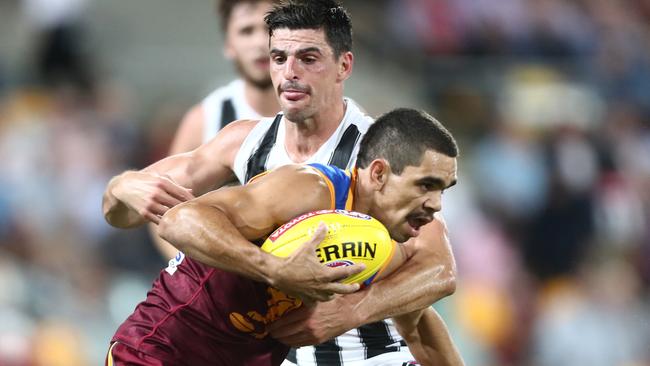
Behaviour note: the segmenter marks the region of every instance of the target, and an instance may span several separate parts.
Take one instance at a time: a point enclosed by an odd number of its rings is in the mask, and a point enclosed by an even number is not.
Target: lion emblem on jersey
[[[266,290],[270,297],[267,301],[268,310],[265,315],[255,311],[250,311],[244,314],[233,312],[228,315],[232,325],[240,331],[245,333],[249,333],[257,339],[261,339],[267,336],[268,332],[266,326],[279,318],[288,312],[302,306],[302,301],[298,299],[285,294],[278,290],[270,287]]]

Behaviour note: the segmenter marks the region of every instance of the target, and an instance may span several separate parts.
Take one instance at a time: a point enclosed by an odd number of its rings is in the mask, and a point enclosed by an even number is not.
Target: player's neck
[[[275,94],[273,86],[263,89],[249,83],[245,83],[244,91],[245,93],[245,98],[249,105],[261,116],[274,116],[281,110]]]
[[[332,103],[333,108],[325,108],[319,113],[309,118],[299,122],[286,121],[285,126],[285,148],[290,158],[296,163],[301,163],[305,161],[315,154],[322,145],[329,139],[339,126],[343,119],[347,107],[345,101],[341,98],[339,103]]]
[[[353,201],[352,210],[360,213],[370,214],[371,207],[370,203],[373,191],[366,183],[369,178],[367,170],[359,169],[355,168],[355,172],[356,176],[354,180],[353,192]]]

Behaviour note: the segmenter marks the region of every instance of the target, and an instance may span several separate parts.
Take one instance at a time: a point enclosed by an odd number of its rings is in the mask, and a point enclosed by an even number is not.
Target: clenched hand
[[[180,203],[195,198],[191,190],[177,184],[167,176],[146,172],[131,171],[124,173],[120,176],[120,180],[113,190],[115,197],[146,220],[158,224],[162,215],[168,210]]]

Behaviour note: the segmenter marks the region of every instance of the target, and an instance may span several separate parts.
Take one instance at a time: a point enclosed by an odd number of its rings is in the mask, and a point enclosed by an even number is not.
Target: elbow
[[[191,229],[190,227],[194,221],[192,218],[196,216],[196,211],[194,205],[186,202],[176,206],[167,211],[162,217],[158,225],[158,235],[163,239],[171,244],[178,249],[182,251],[186,249],[183,243],[182,237]]]
[[[457,275],[455,269],[449,269],[445,268],[441,274],[441,282],[442,284],[441,289],[442,297],[452,296],[455,292],[457,287]]]
[[[182,204],[167,211],[162,217],[158,225],[157,231],[159,236],[163,239],[171,243],[172,243],[172,237],[174,236],[174,232],[173,228],[178,224],[178,212],[181,208]]]
[[[102,205],[102,213],[105,220],[108,224],[116,228],[123,229],[129,229],[137,226],[142,223],[137,220],[132,219],[129,214],[122,209],[121,211],[119,202],[115,200],[110,198],[106,193],[103,198]]]
[[[430,302],[434,303],[444,298],[452,295],[455,293],[457,285],[457,278],[455,268],[444,265],[441,265],[436,272],[437,272],[434,276],[435,280],[431,281],[431,290],[428,295]]]
[[[439,273],[439,282],[440,286],[441,298],[453,295],[455,293],[457,286],[457,271],[455,262],[452,258],[452,260],[442,265],[441,271]]]

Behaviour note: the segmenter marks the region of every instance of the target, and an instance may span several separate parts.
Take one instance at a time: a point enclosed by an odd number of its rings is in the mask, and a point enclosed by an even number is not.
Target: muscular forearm
[[[222,211],[216,208],[191,202],[187,202],[171,209],[163,217],[159,225],[158,233],[165,240],[192,258],[210,266],[238,274],[257,281],[271,283],[271,275],[278,263],[277,258],[262,251],[256,246],[243,237]]]
[[[130,172],[126,172],[112,178],[107,187],[103,195],[102,208],[105,219],[112,226],[119,228],[131,228],[141,225],[147,220],[143,217],[133,210],[118,198],[119,194],[119,184],[124,175]]]
[[[419,310],[429,306],[440,299],[450,295],[455,291],[455,271],[447,265],[422,263],[419,259],[411,258],[399,271],[388,277],[357,293],[344,296],[345,300],[352,304],[352,313],[357,315],[358,326],[391,317]]]
[[[437,313],[433,308],[430,307],[423,310],[413,313],[400,316],[394,318],[395,324],[398,330],[407,343],[411,352],[415,357],[418,362],[424,366],[428,365],[445,366],[459,366],[464,364],[462,358],[455,345],[442,318]]]
[[[349,313],[356,314],[357,326],[426,308],[440,299],[450,295],[455,291],[456,282],[456,266],[448,239],[446,235],[446,229],[443,221],[436,221],[425,226],[416,240],[401,245],[410,246],[409,250],[412,254],[408,260],[393,273],[384,279],[355,294],[347,295],[341,300],[353,309]]]

